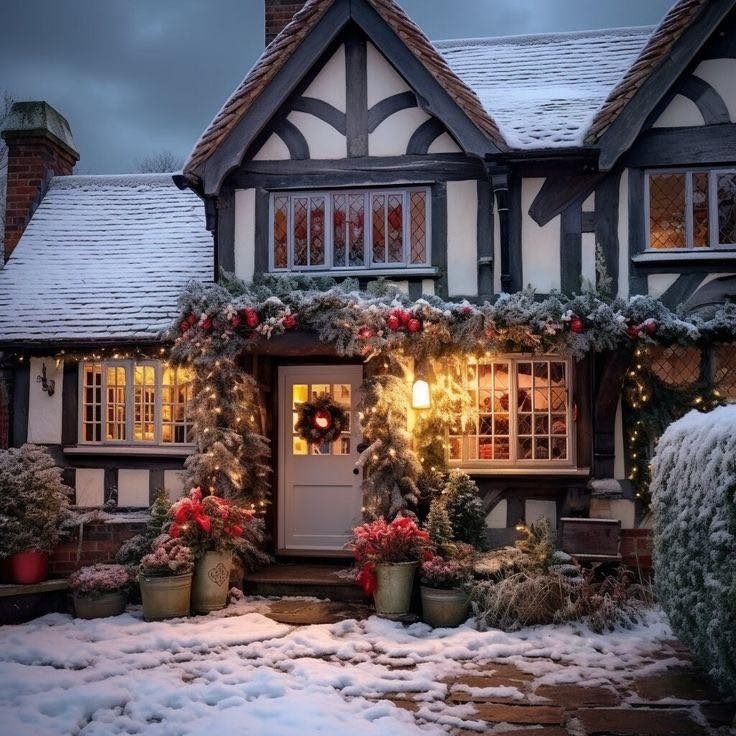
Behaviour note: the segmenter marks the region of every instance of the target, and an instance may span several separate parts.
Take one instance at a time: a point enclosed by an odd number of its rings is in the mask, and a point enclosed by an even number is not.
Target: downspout
[[[489,164],[486,169],[495,199],[498,213],[499,224],[500,270],[500,280],[502,292],[510,292],[512,285],[512,276],[510,272],[509,212],[508,195],[508,169]]]

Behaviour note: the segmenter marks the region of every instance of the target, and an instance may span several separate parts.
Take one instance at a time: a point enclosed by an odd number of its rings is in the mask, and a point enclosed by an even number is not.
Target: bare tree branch
[[[152,154],[142,159],[137,162],[137,170],[141,173],[169,173],[181,170],[184,162],[182,158],[174,154],[170,151],[164,150]]]

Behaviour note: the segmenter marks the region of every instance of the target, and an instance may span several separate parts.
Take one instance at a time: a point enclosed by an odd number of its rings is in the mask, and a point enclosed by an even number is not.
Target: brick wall
[[[265,0],[265,44],[268,45],[289,22],[305,3],[305,1],[297,2],[290,0]]]
[[[146,526],[145,522],[108,523],[102,521],[96,521],[85,524],[82,529],[82,542],[80,551],[78,530],[73,532],[69,538],[56,548],[50,557],[49,566],[49,577],[65,577],[70,573],[83,566],[98,563],[105,563],[114,562],[115,555],[123,542],[131,537],[144,531]]]
[[[77,159],[67,150],[46,136],[13,135],[6,138],[8,146],[8,166],[5,223],[5,260],[10,257],[33,213],[43,197],[53,175],[71,175]]]
[[[636,528],[634,529],[625,529],[621,530],[621,553],[624,562],[628,565],[646,570],[652,570],[652,544],[651,529]]]

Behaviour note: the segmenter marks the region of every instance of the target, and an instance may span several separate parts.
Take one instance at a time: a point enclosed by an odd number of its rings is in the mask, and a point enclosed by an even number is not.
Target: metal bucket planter
[[[182,575],[172,576],[140,576],[140,585],[144,617],[148,621],[153,621],[176,617],[188,616],[189,612],[192,581],[192,573]]]
[[[192,597],[191,606],[194,613],[205,614],[225,607],[229,588],[229,581],[232,562],[232,552],[207,552],[195,565],[194,577],[192,585]]]
[[[101,618],[119,615],[124,613],[126,604],[126,594],[124,590],[120,590],[103,594],[97,597],[89,597],[74,594],[74,607],[76,618],[87,619]]]
[[[373,596],[377,615],[396,616],[403,615],[409,612],[414,579],[419,562],[386,563],[376,564],[377,589]]]
[[[456,627],[467,620],[470,606],[469,595],[461,589],[439,589],[421,585],[422,615],[423,621],[435,628]]]

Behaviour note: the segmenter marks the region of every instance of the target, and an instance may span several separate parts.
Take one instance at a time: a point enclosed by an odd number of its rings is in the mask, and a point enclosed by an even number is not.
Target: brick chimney
[[[4,259],[9,258],[35,210],[43,198],[52,177],[71,174],[79,156],[75,148],[68,122],[62,115],[47,103],[42,101],[15,102],[7,119],[2,134],[8,148],[8,163],[4,241]]]
[[[305,0],[300,1],[288,0],[265,0],[265,43],[267,47],[271,42],[291,20],[296,13],[305,5]]]

